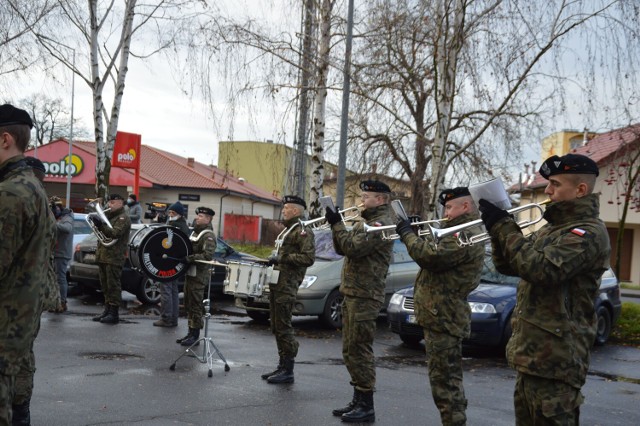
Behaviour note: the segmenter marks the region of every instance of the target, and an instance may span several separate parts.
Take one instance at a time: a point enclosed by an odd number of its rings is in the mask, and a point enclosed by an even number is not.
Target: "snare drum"
[[[227,276],[224,282],[224,292],[227,294],[234,294],[255,297],[261,296],[266,285],[268,285],[268,276],[267,272],[268,268],[264,265],[257,263],[248,263],[228,261],[227,266]]]
[[[129,246],[129,259],[134,269],[141,272],[154,281],[167,282],[176,280],[186,273],[188,265],[177,260],[190,255],[193,249],[188,237],[181,231],[174,227],[166,225],[158,226],[144,226],[132,236]]]

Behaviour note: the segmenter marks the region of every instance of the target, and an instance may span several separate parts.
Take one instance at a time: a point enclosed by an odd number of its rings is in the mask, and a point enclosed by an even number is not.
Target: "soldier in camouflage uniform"
[[[372,346],[374,338],[377,317],[385,300],[385,280],[391,258],[393,241],[383,239],[381,233],[365,233],[363,222],[358,222],[351,231],[347,230],[338,212],[327,209],[326,218],[332,228],[334,245],[337,253],[345,256],[340,291],[344,298],[342,307],[343,335],[343,359],[351,378],[350,382],[354,389],[353,399],[346,407],[333,410],[333,415],[338,416],[345,422],[370,422],[375,420],[373,393],[375,389],[375,360]],[[361,215],[369,226],[384,226],[393,224],[389,206],[390,190],[386,184],[373,180],[360,182],[364,209]]]
[[[102,314],[95,316],[91,320],[109,324],[119,324],[119,307],[121,303],[121,274],[126,258],[126,254],[131,227],[131,221],[124,207],[124,198],[118,194],[110,194],[108,204],[109,210],[105,214],[111,225],[110,227],[95,217],[90,216],[94,223],[106,238],[118,240],[112,246],[106,246],[99,241],[96,253],[96,261],[99,267],[99,276],[101,287],[105,300],[105,308]]]
[[[0,236],[0,318],[0,425],[9,425],[12,421],[12,411],[16,389],[16,377],[24,366],[25,358],[29,357],[38,327],[46,285],[53,241],[55,237],[55,223],[50,213],[46,193],[23,156],[30,138],[30,129],[33,124],[27,112],[7,104],[0,106]],[[33,365],[34,360],[27,364]]]
[[[599,171],[595,162],[584,155],[568,154],[562,157],[552,156],[543,163],[539,171],[549,182],[545,190],[552,202],[543,214],[547,224],[529,237],[524,237],[519,227],[507,213],[485,200],[479,201],[482,218],[492,238],[493,256],[496,266],[500,272],[521,277],[512,321],[513,333],[506,350],[508,362],[517,372],[514,400],[516,425],[558,425],[579,424],[579,407],[584,399],[580,391],[585,381],[589,365],[590,349],[594,342],[597,325],[594,304],[601,276],[608,266],[610,253],[610,243],[605,225],[599,218],[599,196],[593,192]]]
[[[294,383],[294,360],[297,355],[299,345],[294,336],[294,331],[291,323],[292,313],[298,289],[304,277],[307,267],[312,265],[315,260],[315,240],[313,232],[302,225],[300,221],[306,207],[305,201],[299,197],[290,195],[283,198],[284,207],[282,212],[286,228],[281,234],[282,241],[279,250],[269,258],[269,266],[274,265],[276,270],[280,271],[277,284],[270,284],[270,309],[271,331],[275,334],[279,357],[279,363],[275,371],[263,374],[262,378],[273,384],[288,383]]]
[[[207,207],[199,207],[195,210],[196,216],[194,229],[190,239],[193,244],[193,253],[184,259],[184,263],[191,264],[187,274],[184,290],[184,298],[185,308],[187,312],[189,332],[186,336],[175,341],[183,346],[192,346],[198,342],[200,331],[204,326],[203,317],[205,313],[203,304],[205,287],[209,284],[211,276],[211,265],[195,261],[199,260],[212,261],[217,244],[216,236],[211,225],[212,219],[216,212]]]
[[[431,240],[417,237],[409,220],[401,220],[397,225],[396,230],[405,244],[411,257],[417,262],[421,269],[416,279],[414,296],[416,319],[424,329],[425,345],[428,358],[429,377],[433,399],[440,412],[442,425],[465,425],[467,401],[464,394],[462,363],[462,339],[470,336],[470,310],[467,300],[468,294],[478,286],[483,265],[484,253],[484,244],[469,245],[462,247],[458,244],[458,236],[451,235],[442,239],[436,247]],[[438,200],[444,207],[444,216],[447,220],[447,227],[455,226],[478,219],[477,209],[466,186],[442,191]],[[467,237],[480,229],[467,230]]]

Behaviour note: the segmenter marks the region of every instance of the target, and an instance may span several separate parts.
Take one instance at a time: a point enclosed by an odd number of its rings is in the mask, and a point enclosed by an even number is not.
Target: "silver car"
[[[343,262],[343,258],[334,251],[331,230],[315,230],[316,256],[315,264],[308,268],[304,279],[300,286],[294,308],[294,315],[317,315],[323,324],[330,328],[338,328],[342,326],[341,305],[343,298],[339,291]],[[393,254],[386,278],[385,297],[385,307],[395,291],[414,283],[419,267],[410,257],[404,244],[397,239],[393,246]],[[269,316],[268,287],[260,297],[249,297],[242,295],[235,296],[237,306],[245,308],[251,318],[258,321],[266,321]]]

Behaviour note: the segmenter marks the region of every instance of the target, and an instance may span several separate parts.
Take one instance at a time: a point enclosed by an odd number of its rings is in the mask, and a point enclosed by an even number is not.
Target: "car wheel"
[[[247,315],[254,321],[258,323],[264,324],[268,323],[269,319],[270,316],[268,312],[253,310],[246,310]]]
[[[343,297],[336,288],[329,295],[326,302],[323,313],[319,317],[320,320],[326,327],[334,329],[342,327],[342,307]]]
[[[604,345],[610,336],[612,324],[611,323],[611,316],[608,309],[604,306],[599,306],[596,312],[597,318],[597,332],[595,341],[595,345],[599,346]]]
[[[418,346],[421,341],[422,341],[423,337],[421,336],[416,335],[412,335],[400,334],[400,338],[405,345],[410,346]]]
[[[144,304],[156,304],[160,302],[161,295],[160,291],[160,286],[161,284],[149,278],[144,278],[138,291],[137,297],[140,302]]]

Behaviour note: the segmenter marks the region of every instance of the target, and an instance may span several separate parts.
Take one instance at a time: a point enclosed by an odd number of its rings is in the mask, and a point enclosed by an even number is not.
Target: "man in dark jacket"
[[[411,256],[421,268],[415,282],[414,298],[416,318],[424,330],[425,344],[428,360],[428,371],[433,400],[439,410],[442,425],[465,425],[467,401],[464,393],[462,363],[462,339],[470,336],[470,324],[471,314],[467,299],[468,294],[478,286],[483,266],[484,252],[484,244],[460,246],[458,234],[443,238],[436,247],[431,239],[418,237],[414,232],[416,228],[407,220],[401,220],[397,225],[396,229]],[[447,227],[457,226],[478,219],[477,209],[466,186],[442,191],[438,200],[444,207],[444,215]],[[481,231],[480,226],[463,232],[469,236]]]
[[[369,422],[375,420],[373,393],[375,389],[375,369],[373,343],[376,326],[376,321],[385,299],[386,276],[391,258],[393,241],[383,239],[381,233],[365,233],[364,222],[358,222],[351,231],[346,228],[339,213],[328,208],[325,216],[332,229],[334,246],[337,253],[345,256],[340,289],[344,299],[342,307],[343,335],[343,359],[351,378],[350,382],[354,389],[353,399],[346,407],[333,410],[333,415],[338,416],[345,422]],[[360,182],[361,198],[365,208],[361,215],[369,226],[383,226],[393,224],[389,205],[391,189],[383,182],[372,180]]]
[[[109,226],[92,215],[93,222],[104,235],[108,239],[116,241],[112,244],[103,242],[99,240],[96,255],[96,261],[99,267],[99,276],[101,287],[105,300],[105,308],[102,314],[95,316],[91,320],[109,324],[117,324],[119,320],[119,308],[121,301],[121,279],[122,269],[124,265],[131,227],[131,222],[124,208],[124,198],[118,194],[111,194],[109,197],[108,206],[110,210],[106,212],[106,217],[112,226]]]
[[[59,313],[67,311],[67,293],[68,289],[67,274],[67,269],[73,253],[73,225],[74,219],[72,210],[62,207],[62,200],[57,196],[50,197],[50,206],[53,214],[56,219],[57,239],[54,251],[54,262],[57,280],[59,288],[59,304],[52,312]]]
[[[590,360],[590,351],[596,335],[597,323],[594,306],[601,276],[609,265],[610,243],[606,227],[599,217],[599,196],[594,189],[599,170],[595,162],[584,155],[568,154],[561,157],[552,156],[542,164],[539,173],[549,181],[545,191],[551,201],[542,216],[548,223],[531,235],[524,236],[519,226],[508,213],[485,200],[480,200],[482,219],[492,238],[492,255],[497,269],[502,273],[521,277],[512,322],[513,333],[508,343],[506,353],[508,362],[517,372],[514,399],[516,425],[579,425],[579,407],[585,399],[580,391],[585,382]]]
[[[304,227],[300,222],[306,207],[305,201],[297,196],[290,195],[283,198],[284,207],[282,211],[285,228],[278,237],[276,241],[276,253],[269,257],[269,265],[280,273],[276,284],[270,284],[270,294],[269,292],[271,329],[276,338],[279,357],[279,364],[275,371],[263,374],[261,378],[272,384],[289,383],[294,382],[294,360],[298,352],[298,343],[295,339],[291,319],[298,289],[303,280],[307,267],[312,265],[315,260],[315,241],[313,231]]]
[[[179,290],[178,286],[180,282],[184,282],[184,277],[178,280],[160,283],[161,289],[161,318],[153,323],[154,326],[165,327],[175,327],[178,325],[179,309]],[[178,201],[168,207],[168,217],[167,224],[172,226],[183,232],[187,239],[191,232],[185,218],[185,210],[183,205]]]
[[[205,287],[209,284],[211,276],[211,265],[196,261],[200,260],[209,261],[213,260],[214,255],[217,244],[217,240],[211,224],[215,212],[207,207],[198,207],[195,212],[196,213],[194,229],[190,237],[193,244],[193,253],[185,258],[184,262],[190,264],[184,289],[185,308],[187,312],[189,333],[185,336],[175,341],[184,346],[192,346],[199,340],[200,331],[204,325],[203,317],[205,313],[203,304]]]

